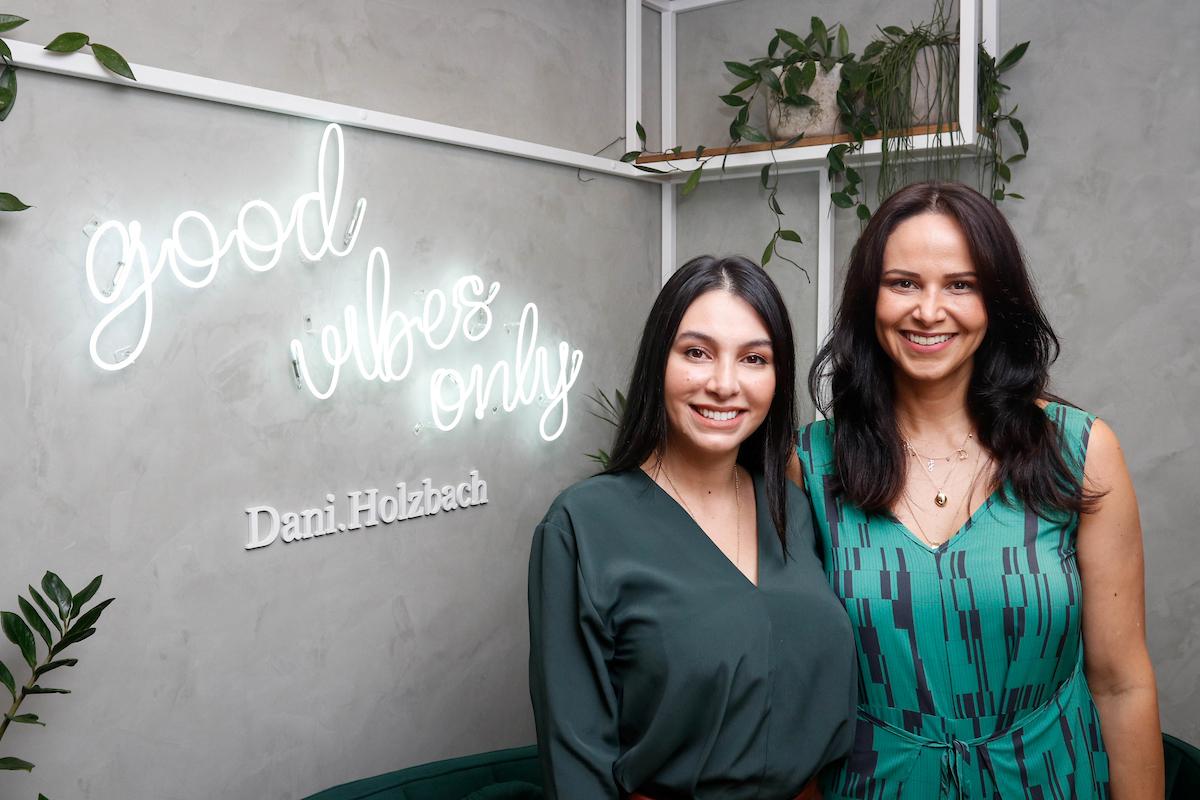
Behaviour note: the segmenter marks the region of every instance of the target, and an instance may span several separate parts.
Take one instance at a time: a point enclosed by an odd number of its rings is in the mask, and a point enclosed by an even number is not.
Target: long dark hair
[[[894,408],[893,364],[876,339],[875,314],[886,242],[900,222],[923,213],[943,214],[955,221],[965,237],[987,311],[987,332],[975,356],[967,397],[968,411],[978,431],[979,441],[998,463],[995,478],[1006,500],[1009,486],[1017,499],[1043,517],[1091,510],[1099,496],[1086,491],[1074,470],[1083,465],[1069,464],[1061,451],[1058,431],[1036,401],[1057,398],[1047,392],[1049,368],[1059,354],[1060,344],[1036,297],[1017,239],[1001,212],[977,191],[961,183],[923,182],[904,187],[880,204],[852,251],[839,309],[828,337],[809,372],[809,390],[817,407],[834,419],[834,445],[837,487],[850,502],[871,513],[889,513],[904,488],[905,456]],[[829,383],[827,399],[820,391]]]
[[[687,262],[668,281],[659,294],[646,321],[628,390],[625,410],[617,430],[606,474],[636,469],[667,444],[668,422],[664,396],[664,378],[667,361],[684,314],[699,296],[713,290],[724,290],[744,300],[754,309],[766,327],[772,343],[776,384],[773,400],[762,425],[740,446],[737,461],[746,468],[763,474],[771,518],[787,553],[786,469],[793,450],[796,429],[794,340],[789,317],[778,288],[762,268],[743,257],[700,256]]]

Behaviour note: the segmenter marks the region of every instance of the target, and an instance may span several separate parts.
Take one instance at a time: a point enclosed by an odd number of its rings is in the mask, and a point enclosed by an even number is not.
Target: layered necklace
[[[950,454],[943,456],[928,456],[920,453],[908,438],[903,438],[903,445],[906,451],[910,454],[922,465],[920,471],[924,473],[929,480],[935,492],[933,499],[936,506],[943,509],[949,501],[945,488],[959,463],[968,460],[967,443],[974,438],[973,432],[968,432],[959,447]],[[950,465],[939,487],[932,474],[938,461],[943,461]]]
[[[741,537],[740,532],[741,514],[740,483],[736,463],[733,468],[733,480],[736,509],[735,535],[736,539],[735,565],[740,569],[740,553]],[[682,493],[674,483],[665,465],[660,458],[658,465],[674,493],[690,516],[699,524],[699,519],[689,506]]]

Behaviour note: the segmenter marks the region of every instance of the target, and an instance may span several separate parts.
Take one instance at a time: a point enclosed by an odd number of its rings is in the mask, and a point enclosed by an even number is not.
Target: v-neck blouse
[[[761,477],[752,475],[757,506],[758,584],[752,583],[677,503],[640,469],[587,479],[560,494],[535,532],[529,571],[530,684],[548,797],[569,799],[618,798],[635,791],[657,798],[791,798],[822,767],[850,749],[856,703],[855,651],[848,617],[826,582],[814,543],[809,506],[802,493],[788,482],[788,554],[786,560],[770,516]]]

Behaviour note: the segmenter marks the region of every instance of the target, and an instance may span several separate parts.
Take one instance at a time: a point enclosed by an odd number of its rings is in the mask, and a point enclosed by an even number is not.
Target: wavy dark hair
[[[667,444],[668,422],[664,394],[665,369],[682,317],[700,295],[716,290],[727,291],[748,303],[762,319],[772,342],[776,383],[773,400],[763,423],[741,445],[736,462],[764,476],[766,498],[777,533],[787,553],[786,468],[793,451],[796,426],[795,367],[794,340],[789,316],[778,288],[762,268],[744,257],[733,256],[720,259],[705,255],[690,260],[670,278],[657,297],[645,325],[626,396],[626,407],[617,429],[606,474],[636,469]]]
[[[1059,354],[1060,344],[1036,297],[1016,236],[999,210],[978,192],[962,183],[924,182],[903,187],[880,205],[853,249],[839,307],[829,336],[822,346],[809,373],[809,391],[817,407],[834,419],[834,444],[837,490],[866,512],[888,514],[904,488],[905,456],[894,408],[893,364],[877,341],[875,311],[881,280],[885,243],[900,222],[923,213],[944,214],[955,221],[965,236],[987,313],[987,331],[975,356],[966,402],[980,442],[997,462],[996,482],[1007,501],[1009,487],[1017,499],[1043,517],[1091,510],[1099,496],[1087,491],[1061,451],[1058,429],[1036,401],[1060,399],[1047,392],[1049,368]],[[829,391],[824,400],[821,389],[827,384]]]

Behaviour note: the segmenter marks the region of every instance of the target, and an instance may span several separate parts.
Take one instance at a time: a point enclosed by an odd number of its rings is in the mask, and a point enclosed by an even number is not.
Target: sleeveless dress
[[[1081,585],[1075,553],[1078,516],[1047,522],[1014,500],[993,492],[949,541],[932,550],[892,516],[866,514],[832,492],[833,454],[832,421],[819,421],[800,430],[798,452],[823,551],[827,579],[850,615],[859,659],[859,706],[854,747],[848,759],[821,776],[825,800],[925,800],[929,798],[1027,798],[1042,800],[1108,798],[1108,765],[1097,713],[1084,676],[1080,625]],[[1045,409],[1056,425],[1067,461],[1081,476],[1093,417],[1073,407],[1052,403]]]

